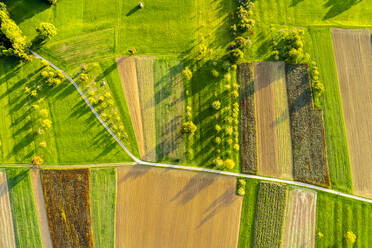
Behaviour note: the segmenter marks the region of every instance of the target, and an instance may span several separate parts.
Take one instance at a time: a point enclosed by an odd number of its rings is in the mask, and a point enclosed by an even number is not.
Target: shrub
[[[223,163],[224,167],[228,169],[233,169],[235,166],[235,162],[231,159],[226,159]]]
[[[28,45],[26,37],[22,33],[21,29],[17,25],[10,17],[6,5],[2,2],[0,2],[0,55],[9,56],[16,56],[26,61],[30,61],[30,57],[27,53],[27,49]]]
[[[233,148],[235,151],[239,151],[240,149],[240,148],[239,144],[234,144]]]
[[[239,36],[235,38],[235,43],[237,47],[241,49],[244,48],[245,48],[251,44],[251,41],[247,38],[240,36]]]
[[[344,238],[345,236],[346,243],[348,246],[352,246],[355,243],[356,239],[356,235],[351,231],[349,231],[345,233]]]
[[[235,64],[241,60],[243,58],[244,54],[239,48],[235,48],[235,49],[229,51],[229,54],[228,54],[230,62],[234,64]]]
[[[45,119],[41,121],[41,124],[43,128],[47,130],[48,129],[51,127],[52,123],[49,119]]]
[[[49,113],[48,110],[44,109],[43,109],[39,111],[40,116],[46,118],[47,118]]]
[[[137,50],[136,52],[136,48],[132,48],[127,51],[131,54],[129,55],[133,55],[132,56],[136,54]]]
[[[243,179],[239,179],[238,182],[239,186],[245,186],[246,185],[246,181]]]
[[[216,124],[215,126],[215,130],[218,132],[220,132],[222,128],[221,127],[220,125]]]
[[[44,162],[42,158],[40,157],[42,156],[34,156],[32,159],[32,163],[34,166],[38,166],[43,164]]]
[[[219,110],[221,106],[221,102],[217,100],[215,101],[213,101],[211,105],[213,109],[218,110]]]
[[[218,146],[221,142],[221,138],[220,137],[216,137],[215,140],[215,142]]]
[[[187,121],[182,124],[182,132],[188,134],[193,135],[197,129],[196,125],[191,121]]]
[[[245,194],[245,188],[243,187],[239,187],[237,193],[239,194],[237,195],[244,196]]]
[[[219,72],[217,70],[213,69],[212,69],[211,73],[214,78],[218,78],[219,76]]]
[[[188,68],[190,67],[187,67],[183,69],[182,74],[185,80],[187,80],[187,81],[191,79],[192,77],[192,71]]]
[[[216,168],[223,168],[224,164],[224,161],[219,157],[217,157],[213,162]]]
[[[36,31],[38,34],[38,38],[42,40],[45,40],[53,38],[57,33],[57,29],[56,28],[53,24],[49,23],[48,23],[42,22],[44,23],[40,23],[38,27],[37,26]]]

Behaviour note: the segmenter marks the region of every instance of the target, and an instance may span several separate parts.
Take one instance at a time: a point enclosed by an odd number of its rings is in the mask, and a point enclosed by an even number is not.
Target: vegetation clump
[[[39,166],[43,164],[44,162],[42,158],[40,157],[42,156],[34,156],[32,159],[32,164],[35,166]]]
[[[0,56],[15,56],[27,61],[31,59],[27,52],[28,45],[26,37],[22,33],[21,29],[18,26],[10,17],[5,4],[0,1]]]
[[[42,22],[44,23],[40,23],[38,27],[37,26],[36,31],[38,34],[37,38],[40,40],[45,40],[53,38],[57,33],[57,29],[56,28],[53,24],[49,23],[48,23]]]
[[[241,196],[244,196],[245,194],[246,181],[243,179],[239,179],[237,185],[237,194]]]
[[[182,124],[182,132],[186,134],[188,134],[192,136],[193,136],[195,132],[197,129],[196,125],[191,121],[187,121]]]

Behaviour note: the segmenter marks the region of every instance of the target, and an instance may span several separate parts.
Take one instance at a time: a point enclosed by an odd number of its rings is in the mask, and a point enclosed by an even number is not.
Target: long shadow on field
[[[144,175],[153,168],[149,166],[133,166],[125,176],[118,181],[118,183],[121,183],[126,181],[130,179],[135,179]]]
[[[328,2],[324,4],[324,7],[329,8],[330,8],[326,14],[323,18],[323,20],[326,20],[334,17],[351,8],[352,6],[357,4],[361,2],[363,0],[328,0]]]
[[[235,198],[234,200],[235,191],[233,188],[229,188],[231,189],[228,189],[215,200],[213,201],[207,209],[203,212],[207,214],[202,220],[196,228],[197,229],[204,225],[206,222],[216,215],[219,211],[228,206],[232,204],[237,199]]]
[[[190,180],[187,185],[174,196],[170,201],[174,201],[178,199],[179,203],[184,204],[185,204],[191,200],[199,193],[205,188],[212,184],[215,180],[215,178],[208,175],[194,175]]]
[[[52,6],[46,2],[48,1],[40,0],[31,0],[23,1],[19,0],[17,1],[5,1],[7,5],[7,7],[11,15],[12,19],[14,19],[18,24],[23,22],[25,20],[30,18],[46,9],[51,7]]]
[[[292,2],[290,6],[290,7],[294,7],[295,6],[301,2],[305,1],[303,0],[292,0]]]
[[[23,172],[21,172],[15,176],[13,177],[8,178],[8,189],[10,190],[14,187],[20,182],[27,176],[30,169],[28,168],[23,170],[21,171]]]
[[[138,7],[140,6],[138,4],[137,6],[133,8],[128,12],[127,12],[126,16],[129,16],[133,14],[142,8]]]

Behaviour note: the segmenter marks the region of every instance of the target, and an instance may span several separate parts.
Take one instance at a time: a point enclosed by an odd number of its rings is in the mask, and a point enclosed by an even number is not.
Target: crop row
[[[295,180],[325,186],[329,186],[329,176],[325,144],[325,138],[322,111],[313,109],[311,91],[309,81],[309,76],[306,65],[294,65],[286,64],[286,74],[288,98],[292,144],[293,157],[294,175]]]
[[[273,183],[269,183],[261,182],[259,185],[258,198],[256,207],[256,211],[254,239],[254,247],[280,247],[281,242],[282,230],[285,212],[286,205],[287,191],[287,186]]]
[[[241,85],[240,90],[240,98],[239,102],[240,108],[240,119],[239,123],[240,133],[240,151],[242,172],[247,173],[257,173],[257,144],[255,103],[254,86],[254,79],[253,64],[244,63],[246,64],[239,64],[237,73],[238,77],[238,81]]]

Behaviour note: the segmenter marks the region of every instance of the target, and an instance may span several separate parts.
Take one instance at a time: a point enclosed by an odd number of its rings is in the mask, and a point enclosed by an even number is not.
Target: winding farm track
[[[45,61],[51,66],[62,73],[74,86],[87,104],[97,118],[106,129],[111,135],[118,143],[123,149],[137,164],[158,167],[178,169],[193,171],[204,172],[228,176],[247,178],[262,180],[293,185],[297,186],[316,190],[348,198],[365,202],[372,204],[372,199],[370,199],[341,192],[326,188],[310,184],[282,179],[262,176],[230,172],[204,168],[188,166],[177,165],[157,163],[143,161],[134,156],[125,146],[107,125],[101,118],[82,91],[70,76],[65,73],[65,72],[48,60],[41,56],[35,52],[30,50],[30,52],[36,56],[36,57]]]

